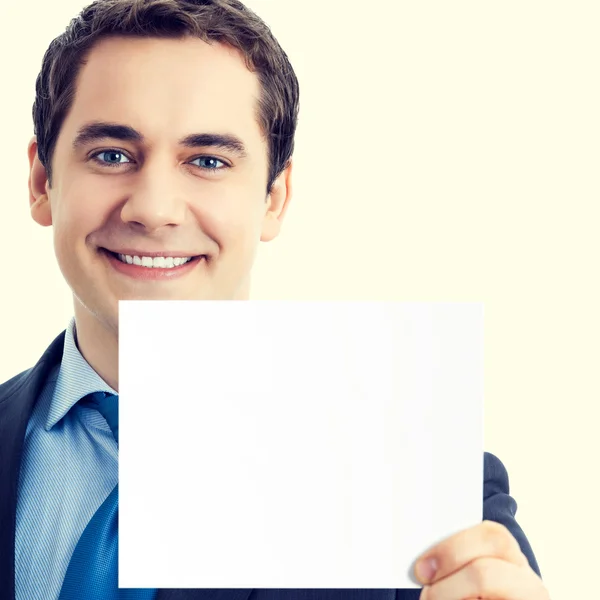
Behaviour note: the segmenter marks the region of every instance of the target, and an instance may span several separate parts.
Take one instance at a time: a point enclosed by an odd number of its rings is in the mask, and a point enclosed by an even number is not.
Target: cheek
[[[88,195],[74,193],[72,188],[69,193],[57,194],[52,200],[52,211],[55,248],[59,259],[72,261],[86,244],[88,235],[100,227],[102,222],[102,217],[97,208],[102,206]]]
[[[256,193],[252,196],[247,194],[243,195],[232,194],[223,197],[207,210],[198,213],[199,221],[204,231],[220,245],[221,254],[247,251],[259,243],[263,220],[266,209],[266,202]]]

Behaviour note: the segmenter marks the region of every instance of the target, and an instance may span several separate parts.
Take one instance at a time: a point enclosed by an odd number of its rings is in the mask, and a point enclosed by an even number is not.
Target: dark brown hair
[[[99,39],[112,36],[171,38],[196,37],[208,43],[214,41],[223,43],[238,49],[244,57],[247,68],[257,74],[261,87],[261,93],[257,108],[257,120],[267,141],[269,154],[268,193],[277,176],[288,166],[293,152],[299,105],[299,84],[287,56],[265,23],[238,0],[97,0],[85,8],[70,23],[64,32],[52,41],[44,56],[41,70],[36,81],[36,95],[33,107],[34,132],[37,137],[39,159],[47,171],[48,181],[52,185],[52,157],[60,130],[74,99],[77,75],[92,47]]]

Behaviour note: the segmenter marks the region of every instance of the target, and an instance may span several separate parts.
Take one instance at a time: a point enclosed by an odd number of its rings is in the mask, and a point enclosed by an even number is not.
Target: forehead
[[[258,77],[247,69],[242,56],[237,50],[216,42],[210,43],[191,37],[177,39],[110,37],[102,40],[92,48],[78,75],[73,104],[63,128],[73,134],[83,123],[96,120],[128,124],[141,131],[149,140],[178,139],[192,132],[200,131],[238,134],[248,144],[261,143],[262,137],[257,118],[257,111],[260,88]]]

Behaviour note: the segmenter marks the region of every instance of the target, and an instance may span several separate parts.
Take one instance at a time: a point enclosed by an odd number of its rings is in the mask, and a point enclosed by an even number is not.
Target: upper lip
[[[161,251],[156,251],[136,250],[128,248],[122,249],[116,249],[104,248],[113,253],[133,256],[146,257],[164,257],[183,258],[201,256],[201,253],[195,253],[176,251],[163,250]]]

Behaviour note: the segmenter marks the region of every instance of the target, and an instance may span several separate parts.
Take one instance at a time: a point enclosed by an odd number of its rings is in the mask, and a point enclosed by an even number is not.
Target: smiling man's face
[[[29,146],[32,215],[39,224],[53,226],[55,250],[60,268],[74,294],[76,322],[93,320],[117,333],[118,299],[183,300],[212,299],[248,299],[250,274],[259,242],[272,240],[277,234],[290,196],[290,167],[281,174],[267,197],[268,148],[256,117],[260,90],[258,77],[247,69],[239,52],[217,43],[209,44],[197,39],[110,38],[102,40],[94,47],[78,76],[73,104],[61,128],[52,163],[52,189],[48,185],[45,170],[38,160],[35,140]]]

